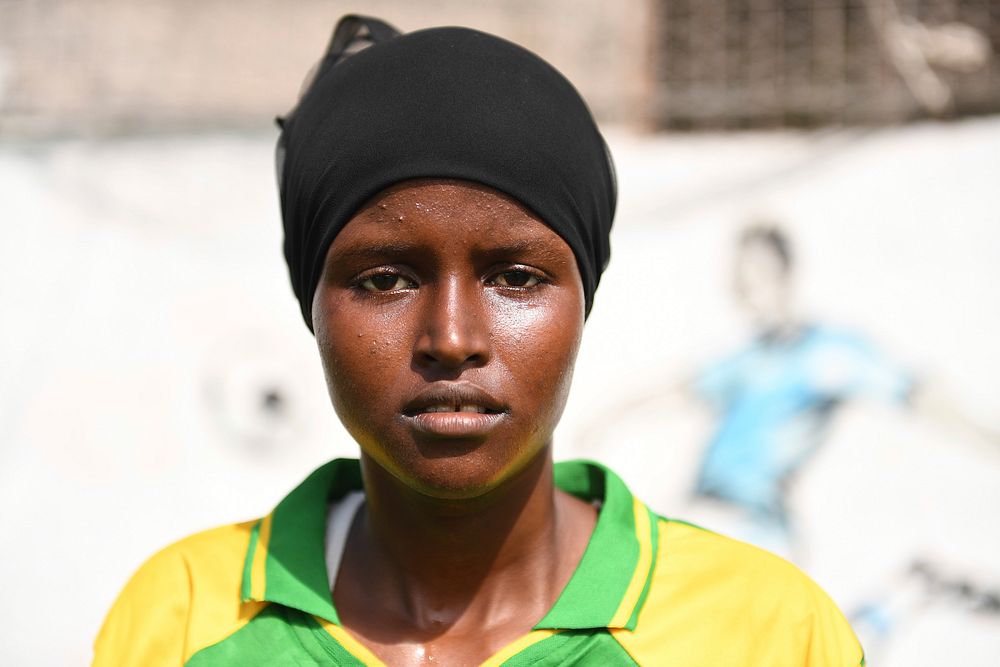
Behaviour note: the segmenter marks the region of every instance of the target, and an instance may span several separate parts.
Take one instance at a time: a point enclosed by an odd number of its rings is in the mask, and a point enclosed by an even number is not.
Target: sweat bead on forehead
[[[610,256],[609,238],[616,202],[615,172],[604,141],[584,101],[565,77],[538,56],[504,39],[466,28],[436,28],[383,38],[353,55],[327,54],[307,92],[284,124],[279,146],[279,184],[285,236],[284,249],[292,284],[307,326],[312,329],[312,301],[331,241],[369,199],[395,183],[420,178],[460,179],[482,183],[509,195],[530,209],[568,244],[578,262],[588,315],[601,274]]]

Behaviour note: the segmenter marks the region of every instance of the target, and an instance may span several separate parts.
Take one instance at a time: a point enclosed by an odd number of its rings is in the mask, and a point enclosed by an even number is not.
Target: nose
[[[458,370],[485,365],[490,357],[490,338],[489,323],[478,281],[464,280],[459,277],[451,277],[433,286],[424,286],[426,300],[421,314],[420,332],[415,351],[417,364],[422,367]]]

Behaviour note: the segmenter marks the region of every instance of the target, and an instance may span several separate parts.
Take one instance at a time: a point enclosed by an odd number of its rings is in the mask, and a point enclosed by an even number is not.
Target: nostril
[[[415,357],[417,363],[424,366],[457,369],[484,365],[489,357],[488,352],[479,345],[467,340],[442,342],[431,339],[426,339],[417,346]]]
[[[487,356],[479,353],[466,354],[462,353],[454,353],[450,351],[426,351],[419,354],[420,358],[425,364],[438,365],[448,367],[460,367],[470,365],[481,365],[485,360]]]
[[[420,361],[424,362],[424,365],[429,365],[433,364],[437,361],[436,357],[432,354],[428,352],[421,352],[418,356]]]

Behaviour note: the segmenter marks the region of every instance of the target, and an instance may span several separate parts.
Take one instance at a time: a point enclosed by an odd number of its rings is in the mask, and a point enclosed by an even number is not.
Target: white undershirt
[[[350,529],[357,512],[364,500],[364,493],[359,490],[349,492],[338,501],[332,504],[328,510],[325,535],[325,557],[328,576],[329,589],[332,593],[336,581]]]

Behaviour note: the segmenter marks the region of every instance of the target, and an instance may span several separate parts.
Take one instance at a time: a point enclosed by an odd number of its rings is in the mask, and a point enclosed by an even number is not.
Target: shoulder
[[[141,565],[125,586],[110,610],[95,643],[94,666],[129,664],[158,665],[181,665],[197,650],[222,639],[248,620],[247,614],[256,611],[241,602],[242,571],[248,545],[257,521],[220,527],[192,535],[158,552]]]
[[[862,650],[846,620],[825,592],[795,566],[766,551],[684,522],[660,519],[657,564],[635,631],[617,637],[634,657],[670,654],[679,664],[696,665],[798,665],[818,666],[862,665]]]
[[[803,338],[804,347],[807,351],[822,353],[832,351],[840,351],[846,353],[868,353],[874,349],[871,341],[859,332],[843,328],[812,325],[808,329]]]
[[[686,599],[717,595],[746,610],[751,607],[759,613],[779,607],[786,613],[794,607],[804,607],[813,604],[812,593],[821,590],[797,567],[785,560],[765,550],[683,521],[660,519],[658,524],[660,539],[655,577],[655,583],[677,595],[683,594]]]

